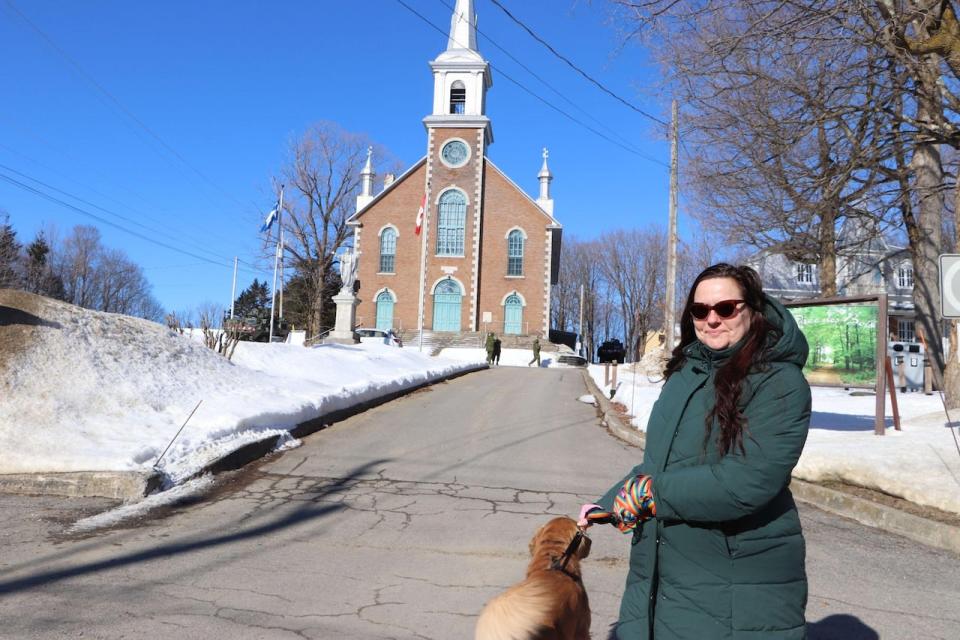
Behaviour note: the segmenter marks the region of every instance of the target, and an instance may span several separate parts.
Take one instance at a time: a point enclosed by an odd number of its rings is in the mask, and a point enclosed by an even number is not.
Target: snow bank
[[[161,468],[175,478],[187,476],[208,462],[248,442],[274,434],[281,434],[298,424],[336,410],[469,368],[468,364],[426,356],[413,350],[370,344],[351,346],[330,345],[306,348],[289,344],[240,343],[231,362],[187,337],[152,322],[119,315],[94,312],[20,292],[0,291],[0,347],[0,395],[0,473],[145,470],[153,465],[199,401],[203,401],[163,460]]]

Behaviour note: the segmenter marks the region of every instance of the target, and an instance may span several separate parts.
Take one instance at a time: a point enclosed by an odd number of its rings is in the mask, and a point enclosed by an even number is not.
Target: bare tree
[[[648,331],[662,325],[666,266],[662,256],[666,255],[666,233],[663,229],[646,230],[617,230],[603,234],[597,241],[600,248],[600,268],[608,287],[615,294],[622,321],[627,351],[633,361],[643,356]]]
[[[53,271],[63,284],[64,300],[85,308],[141,317],[160,322],[164,315],[163,310],[152,294],[150,285],[141,268],[130,260],[122,250],[106,248],[102,245],[99,230],[90,226],[76,226],[64,240],[61,246],[52,250]]]
[[[277,182],[286,184],[283,221],[286,238],[285,250],[296,273],[303,277],[310,312],[307,329],[309,335],[315,335],[321,331],[325,300],[324,291],[335,263],[337,250],[349,243],[351,233],[345,222],[355,211],[356,198],[360,187],[360,173],[365,162],[368,148],[376,146],[365,136],[348,132],[329,122],[321,122],[313,126],[299,138],[291,142],[288,160]],[[375,148],[375,157],[380,165],[388,162],[395,164],[386,151]]]
[[[205,346],[224,356],[230,360],[240,339],[240,324],[231,322],[227,327],[223,325],[224,310],[222,305],[208,301],[200,305],[197,312]]]

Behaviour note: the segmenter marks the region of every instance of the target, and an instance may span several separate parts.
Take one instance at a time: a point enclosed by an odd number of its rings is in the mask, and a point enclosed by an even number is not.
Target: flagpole
[[[269,329],[269,343],[273,343],[274,329],[274,314],[276,299],[278,261],[280,245],[280,232],[278,229],[278,241],[276,247],[274,261],[273,282],[271,292],[270,320]],[[279,217],[280,213],[278,204],[277,216]],[[282,196],[282,188],[281,190],[281,198]]]
[[[279,239],[280,283],[280,290],[279,288],[280,299],[279,318],[282,319],[284,315],[283,310],[284,275],[284,230],[282,224],[282,218],[283,196],[284,185],[281,185],[280,194],[278,204],[278,222],[280,226]]]
[[[235,315],[236,283],[237,278],[238,262],[238,258],[239,257],[235,256],[234,265],[232,285],[231,301],[230,310],[230,318],[233,319]]]

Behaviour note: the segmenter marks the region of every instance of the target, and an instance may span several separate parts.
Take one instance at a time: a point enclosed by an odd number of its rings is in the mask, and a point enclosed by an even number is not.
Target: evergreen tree
[[[23,283],[21,245],[16,239],[16,232],[9,223],[9,216],[4,215],[2,224],[0,224],[0,288],[21,288]]]
[[[250,286],[243,290],[234,303],[234,312],[237,317],[248,317],[257,316],[268,312],[270,304],[270,291],[266,281],[261,283],[258,279],[254,279]]]
[[[30,292],[59,299],[65,299],[65,290],[63,282],[52,270],[49,259],[51,248],[41,230],[34,240],[26,247],[26,262],[24,270],[24,289]]]

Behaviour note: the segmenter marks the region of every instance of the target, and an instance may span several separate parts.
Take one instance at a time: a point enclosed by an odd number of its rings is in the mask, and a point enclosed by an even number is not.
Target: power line
[[[501,69],[492,64],[487,63],[502,76],[530,95],[567,118],[601,138],[613,144],[630,153],[666,168],[670,168],[668,164],[633,149],[621,142],[610,137],[555,105],[513,78]],[[445,36],[450,36],[446,32],[407,4],[404,0],[395,0],[401,5],[434,29]],[[459,41],[458,45],[463,46]]]
[[[481,30],[478,25],[475,19],[472,24],[477,33],[484,37],[486,41],[498,49],[510,58],[514,62],[558,96],[570,105],[615,136],[619,133],[609,126],[601,120],[593,115],[587,110],[581,107],[542,77],[504,47],[491,38],[488,34]],[[442,4],[452,11],[455,11],[455,7],[451,6],[447,0],[437,0]]]
[[[587,80],[612,97],[636,112],[651,120],[664,126],[671,126],[661,119],[654,116],[638,107],[609,89],[602,83],[595,79],[566,57],[560,53],[544,39],[539,36],[529,27],[512,13],[497,0],[489,0],[499,8],[513,21],[528,33],[534,39],[545,47],[554,55],[576,71]]]
[[[49,184],[4,164],[0,162],[0,168],[37,184],[49,190],[73,199],[95,209],[148,231],[155,233],[173,240],[179,240],[180,238],[161,229],[149,226],[92,202]],[[188,243],[210,255],[223,260],[230,260],[234,259],[216,253],[187,238]],[[249,267],[256,268],[253,264],[240,259],[241,263]]]
[[[232,269],[232,264],[225,264],[187,250],[179,248],[125,227],[84,209],[47,193],[0,172],[1,179],[25,191],[32,193],[45,199],[98,221],[102,224],[106,225],[155,245],[177,252],[216,266]],[[259,274],[260,272],[245,268],[244,271],[250,274]]]
[[[184,165],[200,177],[205,182],[223,195],[242,207],[245,206],[231,194],[223,189],[201,171],[190,163],[177,151],[126,107],[90,74],[49,36],[36,25],[14,4],[13,0],[5,0],[8,7],[15,13],[42,39],[55,51],[72,66],[76,73],[91,85],[104,96],[118,109]]]

